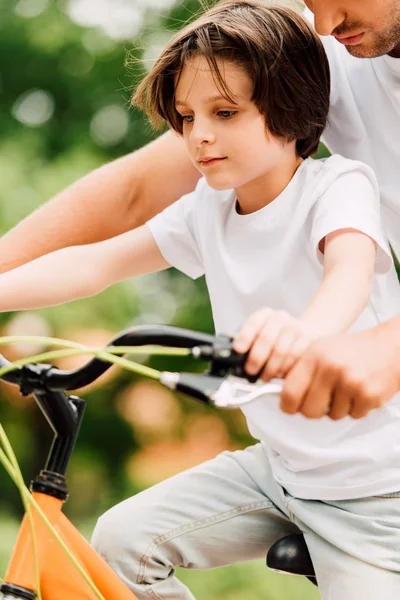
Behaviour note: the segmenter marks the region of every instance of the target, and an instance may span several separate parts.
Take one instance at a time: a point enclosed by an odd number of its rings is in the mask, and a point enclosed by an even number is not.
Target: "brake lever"
[[[260,375],[250,375],[245,372],[245,364],[248,357],[248,353],[237,353],[232,346],[233,338],[222,334],[215,336],[212,344],[194,346],[191,350],[191,354],[193,358],[211,362],[210,367],[209,374],[221,377],[231,374],[237,377],[244,378],[253,383],[257,381]]]
[[[206,373],[202,374],[171,372],[162,372],[159,381],[162,385],[174,391],[180,392],[204,403],[208,404],[212,403],[211,397],[219,388],[223,380],[221,377],[210,375]]]
[[[278,398],[282,390],[283,384],[282,380],[275,379],[267,383],[260,381],[253,383],[232,375],[228,375],[222,378],[216,375],[169,372],[162,372],[160,379],[160,383],[168,388],[182,393],[198,400],[204,403],[213,405],[220,408],[233,409],[239,408],[252,402],[265,395]]]
[[[162,372],[160,378],[160,383],[170,389],[177,391],[208,404],[223,408],[238,408],[255,400],[264,394],[273,395],[279,395],[283,385],[271,382],[266,384],[259,381],[259,375],[250,375],[245,372],[245,365],[248,354],[239,354],[232,347],[232,338],[225,335],[216,335],[210,344],[202,344],[191,348],[190,353],[193,358],[210,362],[210,368],[208,372],[203,374]]]
[[[216,407],[232,409],[239,408],[252,402],[264,396],[274,397],[279,399],[283,386],[283,381],[279,379],[274,379],[266,383],[259,380],[255,383],[251,383],[235,376],[228,375],[222,382],[218,388],[210,394],[210,400]]]

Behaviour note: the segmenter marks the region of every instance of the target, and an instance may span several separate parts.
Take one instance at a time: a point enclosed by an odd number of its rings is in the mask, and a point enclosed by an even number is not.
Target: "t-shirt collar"
[[[291,205],[291,201],[294,196],[298,195],[299,191],[297,181],[306,164],[313,160],[312,158],[306,158],[299,166],[288,184],[276,198],[268,204],[258,210],[248,214],[242,215],[237,212],[237,200],[233,190],[233,196],[234,202],[233,206],[234,218],[242,223],[246,220],[247,221],[256,220],[261,217],[268,217],[268,220],[275,218],[275,215],[280,215],[284,206]]]

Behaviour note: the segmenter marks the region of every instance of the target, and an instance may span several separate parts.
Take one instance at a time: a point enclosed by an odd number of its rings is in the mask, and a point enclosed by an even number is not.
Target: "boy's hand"
[[[233,341],[233,347],[237,352],[244,353],[249,351],[249,356],[246,362],[246,372],[250,375],[257,375],[266,382],[275,377],[284,377],[289,370],[300,356],[314,340],[313,334],[299,321],[284,311],[276,311],[267,307],[252,314],[245,322]]]

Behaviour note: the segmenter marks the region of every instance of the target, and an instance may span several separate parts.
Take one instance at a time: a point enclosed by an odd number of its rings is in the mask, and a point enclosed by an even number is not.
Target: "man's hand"
[[[352,334],[342,334],[316,341],[309,347],[287,374],[281,399],[281,407],[284,412],[291,414],[300,413],[309,418],[319,418],[327,414],[334,421],[349,415],[354,418],[366,417],[370,410],[380,407],[394,395],[400,388],[400,317],[371,330]]]
[[[249,352],[249,356],[246,362],[246,372],[250,375],[259,374],[260,378],[267,382],[274,377],[284,377],[289,370],[314,339],[312,333],[299,321],[284,311],[276,311],[267,307],[252,314],[245,322],[236,336],[232,346],[239,353]]]

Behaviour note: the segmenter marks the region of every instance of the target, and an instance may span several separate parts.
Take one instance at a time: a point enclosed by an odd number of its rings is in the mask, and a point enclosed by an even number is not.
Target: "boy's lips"
[[[226,159],[228,157],[201,157],[203,158],[198,158],[197,161],[202,167],[209,167],[222,161]]]

